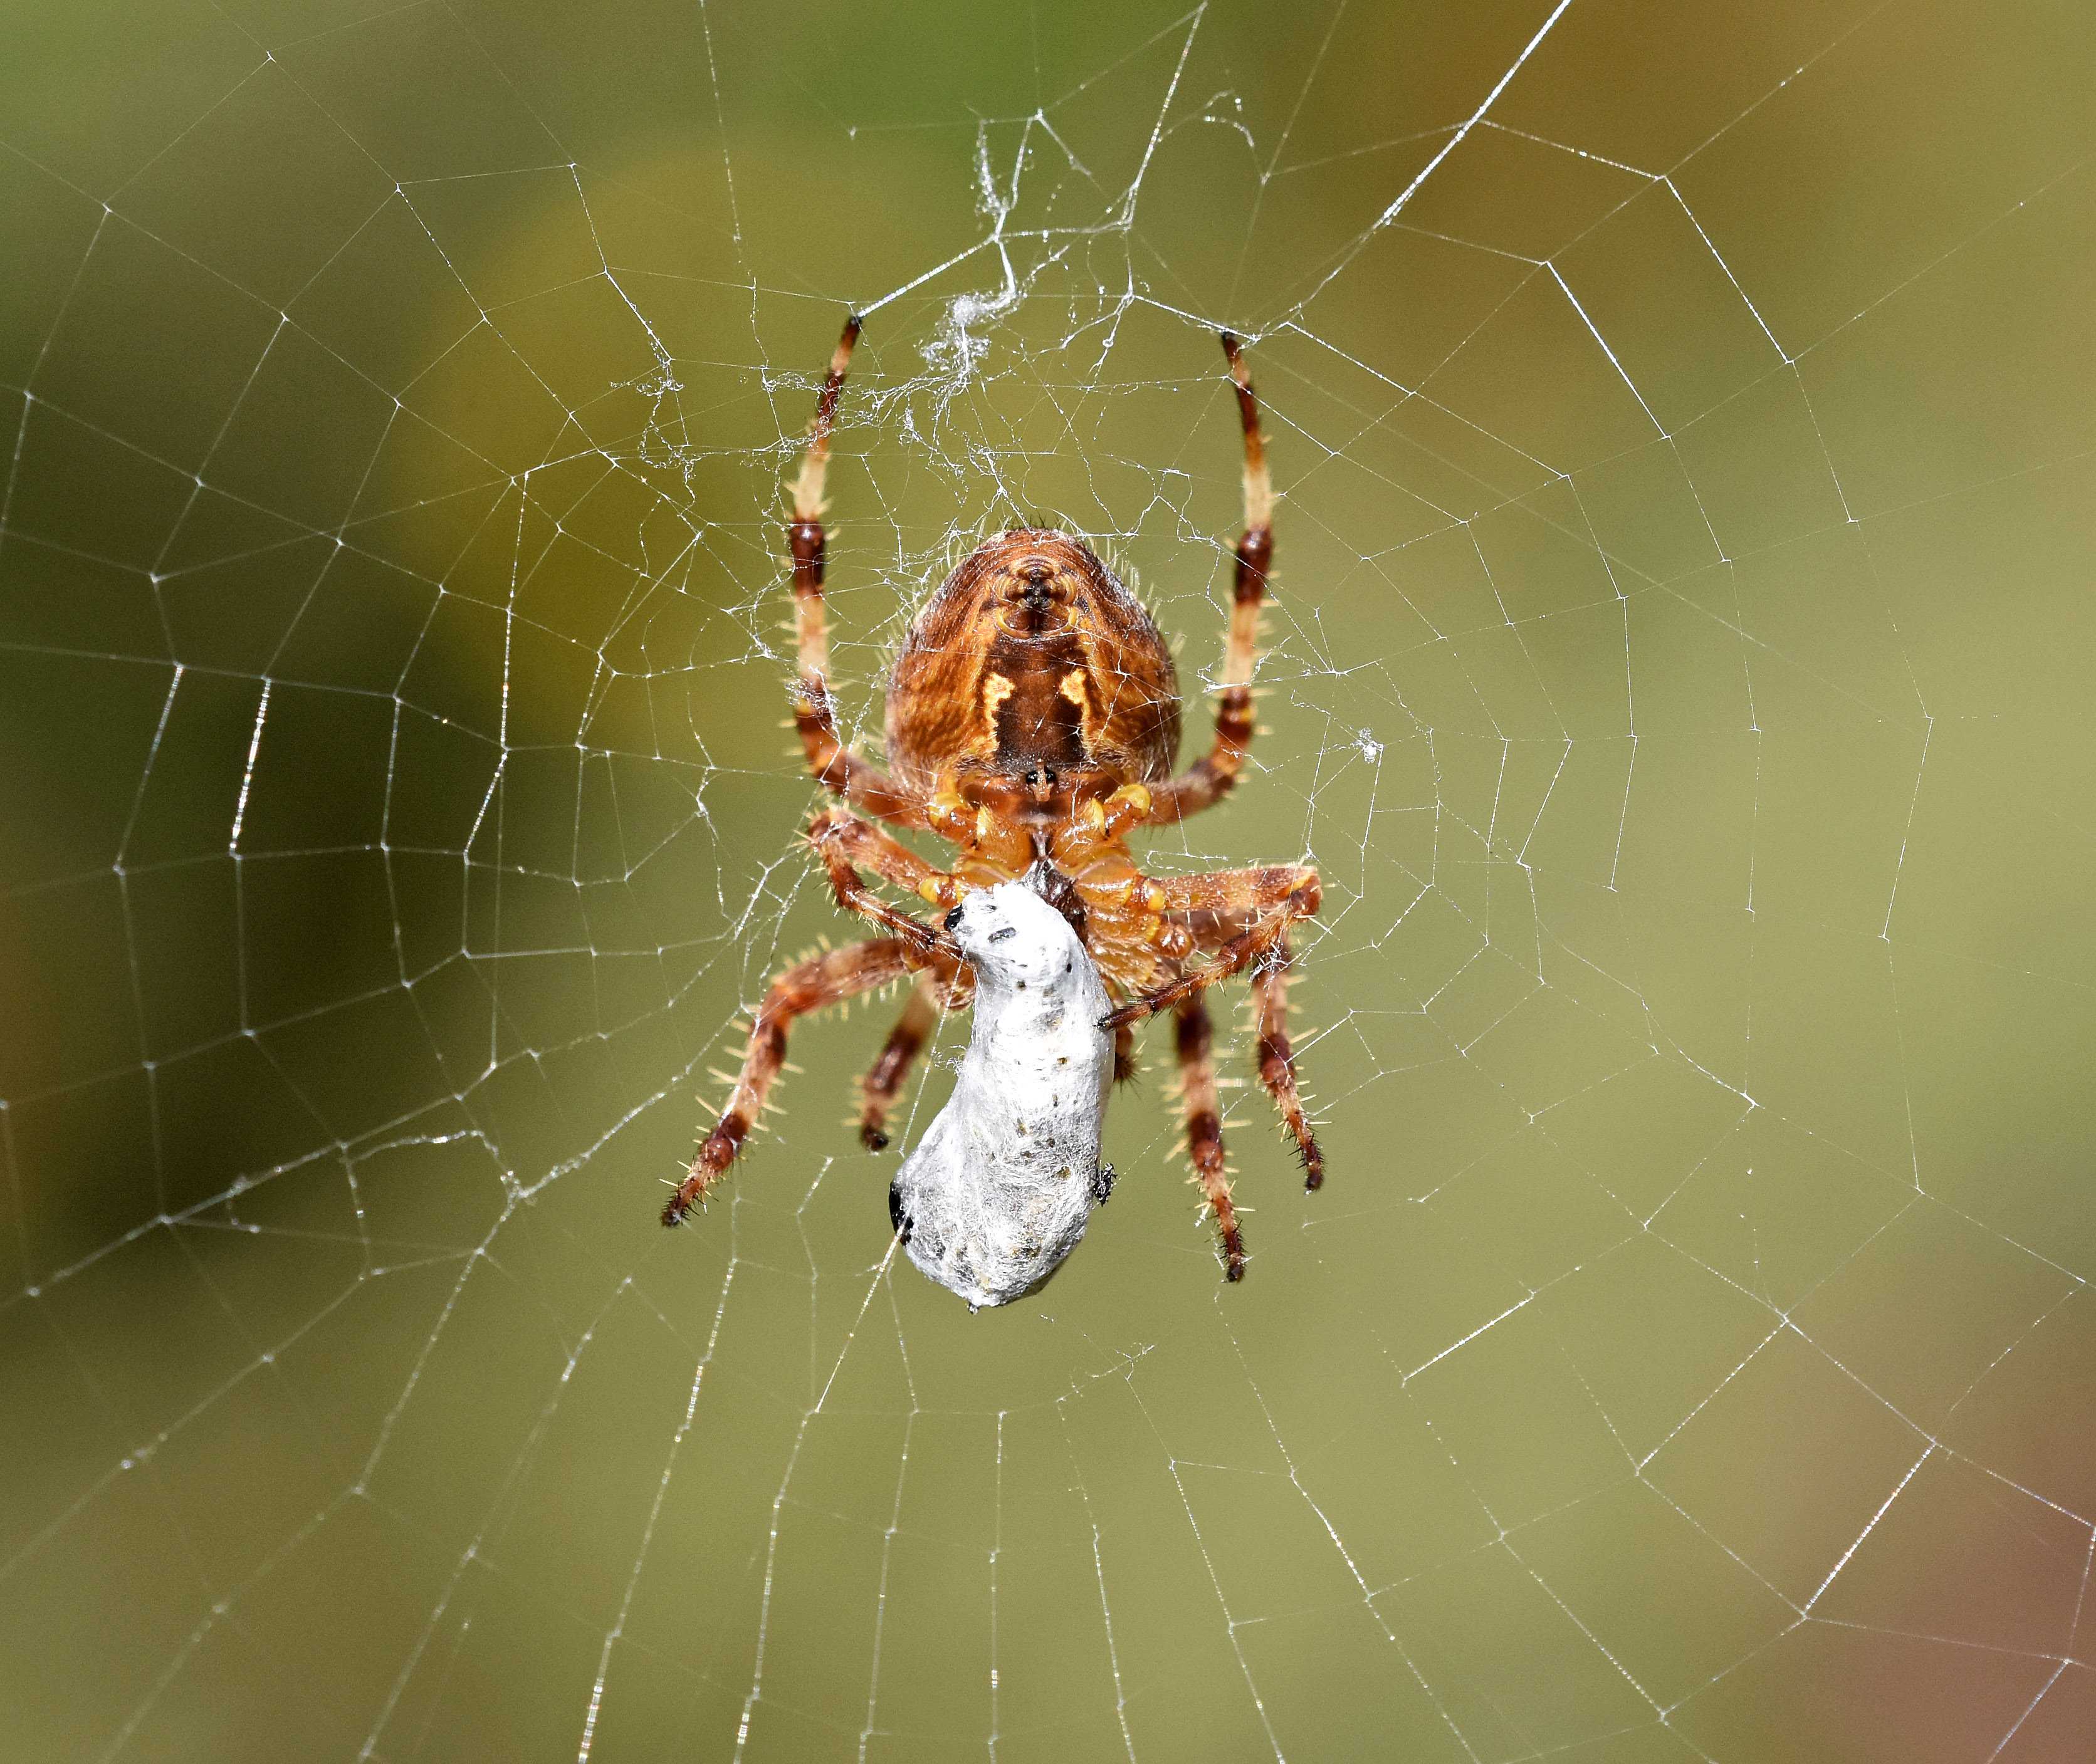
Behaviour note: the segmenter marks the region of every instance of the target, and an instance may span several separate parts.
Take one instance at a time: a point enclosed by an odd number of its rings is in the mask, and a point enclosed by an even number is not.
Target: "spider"
[[[1321,886],[1314,867],[1285,864],[1154,880],[1142,873],[1124,843],[1138,829],[1170,826],[1222,799],[1238,779],[1255,731],[1251,675],[1272,551],[1272,491],[1257,402],[1238,338],[1220,334],[1241,418],[1244,514],[1212,747],[1175,775],[1181,710],[1173,662],[1151,615],[1082,539],[1045,527],[1013,528],[978,545],[915,613],[887,682],[886,770],[851,752],[840,735],[828,678],[823,491],[836,407],[862,321],[848,317],[822,386],[787,525],[799,659],[793,718],[810,771],[839,801],[816,812],[806,835],[842,907],[885,933],[797,962],[770,983],[725,1107],[662,1214],[675,1226],[726,1174],[759,1116],[784,1061],[790,1025],[805,1014],[912,976],[906,1004],[862,1086],[861,1137],[869,1150],[885,1147],[887,1118],[939,1012],[967,1004],[973,979],[951,932],[889,905],[863,873],[952,915],[967,893],[1033,873],[1072,923],[1118,1003],[1103,1024],[1116,1032],[1116,1079],[1133,1073],[1133,1025],[1160,1011],[1174,1015],[1186,1138],[1194,1179],[1216,1223],[1225,1277],[1241,1279],[1245,1255],[1225,1158],[1205,989],[1249,968],[1260,1079],[1295,1138],[1309,1190],[1321,1185],[1323,1162],[1300,1097],[1286,1024],[1291,924],[1317,910]],[[928,831],[959,848],[950,870],[933,867],[886,828]]]

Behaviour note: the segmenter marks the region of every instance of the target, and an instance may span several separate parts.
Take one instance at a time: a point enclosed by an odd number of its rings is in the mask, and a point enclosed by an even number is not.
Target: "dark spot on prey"
[[[1086,933],[1086,915],[1083,902],[1073,880],[1045,857],[1037,859],[1021,879],[1025,885],[1061,914],[1081,942]]]
[[[910,1242],[913,1222],[905,1215],[899,1190],[892,1183],[887,1198],[892,1229],[906,1245]]]

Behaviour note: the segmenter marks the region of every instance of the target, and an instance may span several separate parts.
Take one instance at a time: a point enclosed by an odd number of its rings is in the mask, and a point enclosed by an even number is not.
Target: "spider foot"
[[[661,1217],[664,1227],[674,1229],[683,1223],[694,1207],[702,1206],[710,1190],[723,1177],[745,1131],[739,1115],[733,1111],[707,1138],[689,1166],[688,1173],[663,1207]]]
[[[860,1124],[859,1136],[862,1146],[870,1152],[879,1152],[886,1150],[890,1142],[889,1137],[881,1126],[871,1121],[864,1121]]]
[[[1226,1191],[1219,1197],[1211,1196],[1209,1204],[1215,1214],[1218,1234],[1218,1250],[1226,1283],[1238,1283],[1243,1278],[1246,1257],[1237,1210]]]
[[[1321,1151],[1313,1137],[1305,1137],[1298,1141],[1296,1148],[1297,1155],[1304,1171],[1304,1186],[1306,1192],[1316,1192],[1322,1187],[1325,1175],[1324,1164]]]

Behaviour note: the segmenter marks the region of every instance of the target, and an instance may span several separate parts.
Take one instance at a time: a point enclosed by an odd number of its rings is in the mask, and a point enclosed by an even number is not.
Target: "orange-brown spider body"
[[[914,619],[895,662],[888,691],[887,753],[896,780],[924,796],[930,823],[961,845],[951,873],[960,884],[980,886],[1015,878],[1044,858],[1074,884],[1088,929],[1088,947],[1118,993],[1139,993],[1166,977],[1162,965],[1192,947],[1184,938],[1158,937],[1162,900],[1142,894],[1140,872],[1124,843],[1129,809],[1169,775],[1179,737],[1180,700],[1169,648],[1147,611],[1083,542],[1054,531],[1018,528],[984,542],[957,567]]]
[[[768,989],[727,1104],[662,1216],[673,1225],[727,1172],[783,1065],[788,1025],[804,1013],[915,973],[911,997],[864,1084],[861,1136],[873,1150],[886,1145],[885,1120],[938,1011],[966,1002],[971,976],[945,931],[886,902],[863,875],[949,910],[970,890],[1031,874],[1071,920],[1116,999],[1117,1076],[1132,1071],[1132,1026],[1167,1008],[1175,1013],[1189,1153],[1207,1206],[1216,1216],[1227,1277],[1240,1278],[1245,1259],[1225,1163],[1205,988],[1251,967],[1260,1076],[1295,1139],[1312,1190],[1322,1181],[1322,1161],[1299,1097],[1286,1022],[1290,924],[1318,910],[1321,885],[1314,868],[1287,864],[1163,880],[1146,876],[1126,847],[1130,832],[1174,823],[1220,800],[1236,782],[1253,735],[1251,677],[1271,553],[1272,497],[1255,399],[1235,338],[1224,334],[1243,435],[1246,525],[1236,548],[1233,605],[1210,751],[1175,775],[1181,701],[1168,646],[1147,611],[1083,541],[1049,529],[1017,528],[985,541],[959,564],[913,618],[888,683],[885,770],[852,753],[839,736],[827,676],[822,493],[836,406],[860,325],[849,320],[822,389],[788,526],[799,657],[794,718],[811,772],[844,802],[819,812],[808,836],[841,905],[889,934],[796,963]],[[937,870],[880,824],[929,831],[958,848],[950,869]]]

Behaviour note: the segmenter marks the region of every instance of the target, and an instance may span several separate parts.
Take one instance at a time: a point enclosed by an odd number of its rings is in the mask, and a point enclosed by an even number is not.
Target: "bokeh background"
[[[2096,1206],[2094,523],[2096,15],[2076,4],[1069,6],[76,0],[11,7],[0,91],[0,1670],[13,1755],[49,1759],[1186,1759],[2064,1761],[2096,1754]],[[841,315],[868,312],[832,472],[832,596],[846,714],[877,731],[881,662],[925,583],[985,527],[1042,517],[1109,545],[1179,638],[1194,749],[1220,640],[1238,458],[1216,326],[1251,337],[1282,500],[1257,762],[1229,806],[1150,845],[1160,871],[1313,855],[1327,881],[1297,996],[1332,1173],[1309,1198],[1255,1089],[1229,1093],[1251,1275],[1225,1290],[1177,1155],[1164,1039],[1109,1126],[1122,1184],[1077,1257],[1034,1299],[976,1317],[889,1255],[887,1173],[842,1123],[883,1008],[807,1027],[768,1133],[694,1229],[654,1224],[768,972],[840,922],[795,845],[814,792],[785,752],[781,493]]]

